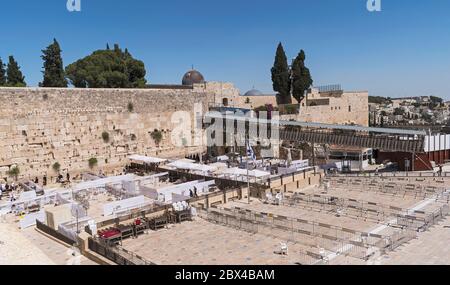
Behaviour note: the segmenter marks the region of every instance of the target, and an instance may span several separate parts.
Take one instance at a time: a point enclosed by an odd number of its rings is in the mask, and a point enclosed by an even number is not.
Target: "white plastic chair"
[[[282,242],[280,242],[280,251],[281,255],[288,255],[288,247],[286,243]]]

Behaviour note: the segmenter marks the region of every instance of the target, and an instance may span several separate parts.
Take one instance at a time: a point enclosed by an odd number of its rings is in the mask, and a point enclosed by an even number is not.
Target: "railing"
[[[218,223],[250,232],[263,234],[280,238],[312,247],[321,247],[337,254],[342,254],[365,260],[372,254],[369,249],[375,247],[382,251],[391,249],[401,242],[403,243],[415,237],[415,232],[408,230],[399,230],[395,231],[396,235],[382,235],[357,231],[332,225],[305,220],[254,212],[249,210],[236,209],[214,209],[207,212],[207,219]]]
[[[357,172],[359,173],[339,174],[327,174],[327,176],[332,177],[431,177],[440,178],[438,177],[450,178],[450,172],[443,172],[440,174],[437,172],[390,172],[368,173],[361,173]]]
[[[71,239],[68,237],[57,231],[46,225],[38,220],[36,220],[36,228],[47,234],[67,244],[72,246],[72,245],[76,244],[76,241]]]
[[[140,256],[126,250],[119,246],[112,247],[100,241],[90,237],[88,240],[88,246],[90,250],[110,260],[119,265],[157,265],[140,257]]]

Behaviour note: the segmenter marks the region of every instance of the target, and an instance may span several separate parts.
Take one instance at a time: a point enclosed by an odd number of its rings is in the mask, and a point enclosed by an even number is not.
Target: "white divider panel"
[[[114,214],[114,213],[129,209],[137,208],[145,204],[145,197],[143,196],[137,196],[139,197],[135,197],[118,201],[112,202],[104,205],[103,208],[104,216],[109,216]]]
[[[43,222],[45,221],[45,212],[42,210],[36,213],[31,213],[24,216],[19,222],[20,228],[23,229],[36,225],[36,220]]]

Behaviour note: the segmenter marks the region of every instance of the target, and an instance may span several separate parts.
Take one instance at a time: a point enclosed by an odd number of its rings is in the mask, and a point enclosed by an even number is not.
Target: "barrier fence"
[[[110,246],[103,242],[97,239],[90,237],[88,240],[88,246],[90,250],[110,260],[119,265],[156,265],[151,262],[146,260],[138,255],[126,250],[119,246]]]
[[[415,232],[407,230],[394,230],[395,234],[387,235],[383,235],[367,233],[317,222],[280,216],[276,216],[268,213],[261,213],[235,208],[233,209],[212,209],[207,212],[207,219],[214,222],[242,230],[254,233],[259,233],[312,247],[320,247],[337,254],[342,254],[365,260],[366,260],[374,253],[370,249],[374,247],[381,251],[391,250],[406,241],[415,238]]]
[[[383,177],[432,177],[437,178],[441,177],[446,178],[450,178],[450,172],[441,172],[443,173],[435,172],[384,172],[372,173],[366,172],[368,173],[363,173],[357,172],[359,173],[337,174],[327,174],[327,176],[332,177],[378,177],[376,178]]]
[[[329,196],[300,193],[295,193],[294,195],[286,197],[281,201],[282,205],[290,207],[296,207],[313,210],[320,212],[326,212],[350,217],[366,221],[368,220],[383,224],[387,223],[391,226],[399,226],[408,229],[418,231],[424,231],[448,215],[450,206],[446,205],[439,206],[439,208],[433,211],[412,211],[407,209],[373,202]]]
[[[38,220],[36,220],[36,228],[49,235],[67,244],[72,246],[72,245],[76,244],[76,241],[66,236],[52,228],[46,225]]]
[[[433,183],[422,181],[424,185],[422,183],[416,182],[415,184],[407,183],[411,181],[386,181],[377,179],[363,178],[351,178],[332,177],[327,179],[327,180],[333,188],[341,189],[351,191],[355,191],[364,192],[371,191],[383,194],[402,197],[408,196],[409,197],[414,197],[414,199],[419,199],[434,198],[442,202],[450,203],[450,192],[445,188],[450,187],[444,183],[438,182],[437,186],[429,185]]]

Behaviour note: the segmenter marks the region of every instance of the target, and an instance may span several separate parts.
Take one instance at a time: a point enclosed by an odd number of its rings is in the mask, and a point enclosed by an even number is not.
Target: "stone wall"
[[[177,111],[189,111],[192,115],[192,123],[194,123],[194,104],[199,102],[205,111],[209,101],[214,95],[207,90],[155,89],[87,89],[21,88],[0,88],[0,178],[6,178],[8,169],[16,164],[20,169],[22,178],[30,178],[46,176],[50,179],[56,176],[51,166],[56,162],[60,163],[63,174],[68,171],[73,175],[88,170],[88,160],[93,157],[97,158],[99,166],[105,170],[120,170],[126,163],[126,158],[129,154],[158,155],[162,156],[167,155],[183,154],[187,149],[173,146],[170,137],[174,126],[171,122],[171,115]],[[163,137],[162,147],[157,147],[150,134],[156,129],[162,131]],[[102,137],[103,132],[109,133],[109,141],[105,142]],[[131,113],[127,106],[133,106]]]
[[[314,88],[301,103],[300,114],[296,116],[283,116],[284,119],[294,119],[298,121],[331,124],[352,125],[369,126],[369,115],[368,98],[369,96],[367,91],[354,91],[352,92],[346,91],[334,93],[320,93]]]
[[[277,106],[276,97],[277,96],[272,95],[268,95],[266,96],[240,96],[239,100],[240,104],[240,107],[250,109],[254,109],[263,106],[268,105]]]

